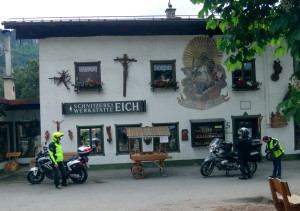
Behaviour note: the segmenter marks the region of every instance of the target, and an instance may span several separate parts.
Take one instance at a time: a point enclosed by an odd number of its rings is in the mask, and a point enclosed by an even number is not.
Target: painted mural
[[[178,103],[183,106],[188,108],[195,109],[203,110],[211,108],[229,100],[228,93],[223,94],[227,89],[226,74],[225,69],[221,66],[222,60],[222,52],[218,51],[215,39],[207,37],[199,37],[201,36],[193,38],[186,47],[183,56],[183,60],[184,68],[181,68],[186,77],[180,82],[183,87],[183,94],[178,98]]]

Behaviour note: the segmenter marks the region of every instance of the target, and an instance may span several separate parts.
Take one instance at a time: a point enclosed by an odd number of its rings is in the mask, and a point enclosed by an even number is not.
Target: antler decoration
[[[55,76],[51,78],[48,79],[53,80],[54,80],[54,83],[57,84],[58,87],[61,83],[63,83],[69,91],[70,88],[68,87],[68,83],[72,83],[70,82],[71,78],[68,72],[70,70],[64,71],[66,70],[63,70],[60,72],[57,73],[61,76],[59,77],[55,77]]]

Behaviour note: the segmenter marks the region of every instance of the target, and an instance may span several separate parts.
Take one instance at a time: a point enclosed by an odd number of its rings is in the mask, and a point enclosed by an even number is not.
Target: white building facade
[[[89,25],[91,21],[81,21],[69,23],[61,22],[50,23],[38,22],[30,24],[23,22],[4,22],[5,27],[15,29],[19,39],[35,38],[40,39],[40,100],[41,144],[49,143],[53,132],[59,131],[65,134],[62,140],[63,152],[76,152],[78,147],[85,142],[91,145],[93,150],[89,157],[91,165],[132,163],[129,157],[128,148],[143,151],[155,151],[160,150],[159,140],[135,140],[133,145],[129,147],[125,131],[125,127],[169,126],[171,134],[167,147],[168,153],[172,158],[168,162],[197,163],[209,154],[207,146],[213,138],[221,138],[227,141],[234,141],[237,136],[237,128],[244,126],[249,128],[253,137],[271,136],[279,139],[286,155],[298,157],[300,147],[297,132],[299,128],[292,119],[287,124],[271,125],[272,112],[276,114],[276,106],[281,102],[288,90],[289,77],[294,71],[293,58],[288,54],[280,58],[281,72],[277,81],[270,78],[274,74],[273,63],[278,59],[272,55],[274,49],[270,47],[260,56],[243,64],[243,71],[228,72],[222,64],[227,56],[216,50],[216,42],[222,35],[218,32],[209,32],[199,26],[205,26],[205,22],[194,19],[188,20],[178,19],[176,20],[165,20],[160,23],[156,20],[132,21],[113,21],[107,26],[104,20]],[[88,80],[91,87],[84,87],[82,82]],[[29,162],[30,158],[22,157],[19,162]],[[49,140],[43,137],[47,131],[50,135]],[[249,81],[247,87],[240,83]],[[172,84],[171,80],[178,81],[176,85]],[[156,88],[150,86],[156,82]]]

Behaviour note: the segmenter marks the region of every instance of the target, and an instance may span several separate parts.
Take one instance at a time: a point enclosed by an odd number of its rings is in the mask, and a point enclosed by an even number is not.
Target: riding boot
[[[243,175],[238,178],[242,180],[247,180],[247,176],[245,175]]]

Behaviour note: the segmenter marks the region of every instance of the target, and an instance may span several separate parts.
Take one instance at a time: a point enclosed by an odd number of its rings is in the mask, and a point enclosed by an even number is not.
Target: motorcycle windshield
[[[214,138],[216,139],[213,139],[209,146],[210,147],[215,147],[219,145],[221,141],[219,138]]]

